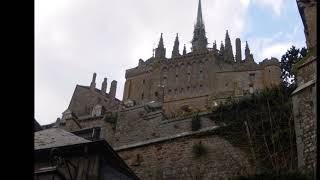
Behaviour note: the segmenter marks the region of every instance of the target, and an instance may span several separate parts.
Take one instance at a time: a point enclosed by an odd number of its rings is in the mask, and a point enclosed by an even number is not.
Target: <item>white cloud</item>
[[[286,0],[253,0],[253,2],[258,4],[258,5],[271,8],[276,15],[279,16],[280,16],[282,11],[284,8],[284,1]]]
[[[288,33],[279,32],[270,37],[254,37],[250,39],[248,41],[250,49],[254,56],[256,62],[259,62],[266,58],[274,57],[280,60],[282,55],[292,46],[294,46],[298,48],[301,48],[305,46],[305,42],[303,41],[296,40],[297,34],[297,28],[294,28],[292,32]]]

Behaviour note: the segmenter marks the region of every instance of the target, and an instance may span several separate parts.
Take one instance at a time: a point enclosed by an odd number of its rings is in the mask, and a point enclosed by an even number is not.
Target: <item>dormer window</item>
[[[99,116],[103,114],[103,106],[99,104],[98,104],[94,106],[91,113],[91,116],[96,117],[94,116]]]

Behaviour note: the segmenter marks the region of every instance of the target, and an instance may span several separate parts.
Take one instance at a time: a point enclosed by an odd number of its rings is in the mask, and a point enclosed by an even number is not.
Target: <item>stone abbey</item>
[[[152,57],[145,61],[140,59],[137,67],[126,70],[125,78],[126,78],[122,101],[115,97],[117,85],[117,81],[112,81],[109,93],[106,92],[107,86],[107,79],[105,78],[100,89],[96,88],[96,74],[94,73],[90,86],[77,85],[67,109],[57,121],[54,126],[71,132],[88,128],[100,128],[100,137],[107,140],[114,149],[141,179],[194,179],[200,176],[204,179],[222,179],[238,175],[250,174],[253,170],[249,162],[248,154],[233,145],[223,138],[211,133],[221,126],[206,116],[209,109],[222,103],[229,98],[240,98],[260,90],[280,83],[280,71],[279,62],[276,58],[266,59],[259,63],[255,62],[247,42],[244,51],[245,57],[241,57],[241,41],[238,37],[235,41],[235,57],[232,50],[231,40],[227,30],[225,38],[225,42],[221,44],[218,50],[216,42],[209,49],[206,34],[204,21],[202,17],[201,1],[199,0],[196,23],[194,26],[191,53],[184,47],[182,55],[179,51],[179,38],[177,34],[172,52],[171,58],[166,58],[166,50],[161,33],[159,44]],[[207,146],[208,153],[206,158],[201,160],[192,157],[192,147],[197,144],[203,144]],[[193,112],[197,112],[201,125],[200,129],[193,131],[191,125]]]
[[[238,37],[235,42],[235,46],[236,53],[234,58],[231,42],[228,32],[226,30],[225,43],[221,42],[219,51],[215,41],[212,48],[207,47],[208,42],[201,10],[201,2],[199,1],[196,25],[194,27],[191,52],[187,53],[185,46],[182,55],[179,51],[179,44],[178,33],[175,40],[171,58],[166,58],[166,48],[164,47],[162,33],[158,46],[155,50],[154,56],[145,61],[140,59],[137,67],[126,70],[126,81],[123,96],[123,102],[130,100],[135,104],[143,104],[152,101],[158,101],[163,103],[163,108],[166,113],[177,112],[182,111],[187,108],[199,110],[214,106],[230,97],[237,98],[252,93],[257,90],[279,84],[280,80],[280,69],[278,60],[274,58],[264,60],[258,64],[254,61],[247,42],[245,48],[245,58],[241,57],[241,41]]]

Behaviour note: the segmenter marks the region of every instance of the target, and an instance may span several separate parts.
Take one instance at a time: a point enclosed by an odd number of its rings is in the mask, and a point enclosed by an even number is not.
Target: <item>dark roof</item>
[[[47,129],[40,131],[35,132],[34,143],[34,149],[36,150],[49,148],[58,147],[69,145],[85,143],[90,141],[66,131],[58,128],[50,128],[52,129]]]
[[[35,120],[34,121],[34,132],[42,130],[42,128],[40,124]]]
[[[35,152],[34,156],[36,161],[40,160],[47,160],[50,155],[52,148],[58,148],[59,152],[63,153],[63,157],[74,157],[86,155],[91,154],[101,154],[110,164],[123,172],[123,173],[136,180],[140,180],[135,174],[120,157],[107,142],[108,141],[102,140],[90,141],[66,131],[58,128],[52,128],[44,130],[35,132],[35,141],[34,146]]]
[[[78,86],[86,89],[90,89],[90,87],[89,86],[77,85]],[[100,90],[96,88],[95,87],[95,92],[99,93],[101,96],[101,90]],[[110,98],[112,97],[108,94],[110,93],[105,93],[105,97]],[[115,98],[115,100],[120,102],[122,100],[120,100],[115,97],[114,100]]]

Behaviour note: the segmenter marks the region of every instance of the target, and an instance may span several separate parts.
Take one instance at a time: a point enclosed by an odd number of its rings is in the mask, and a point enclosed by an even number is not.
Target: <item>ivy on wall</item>
[[[289,89],[283,85],[265,89],[250,96],[235,100],[231,99],[224,104],[214,108],[210,114],[210,118],[222,126],[213,133],[223,137],[231,143],[247,152],[250,156],[250,161],[255,168],[257,173],[274,171],[278,172],[296,169],[297,167],[296,142],[295,137],[293,115],[290,94],[294,89]]]

